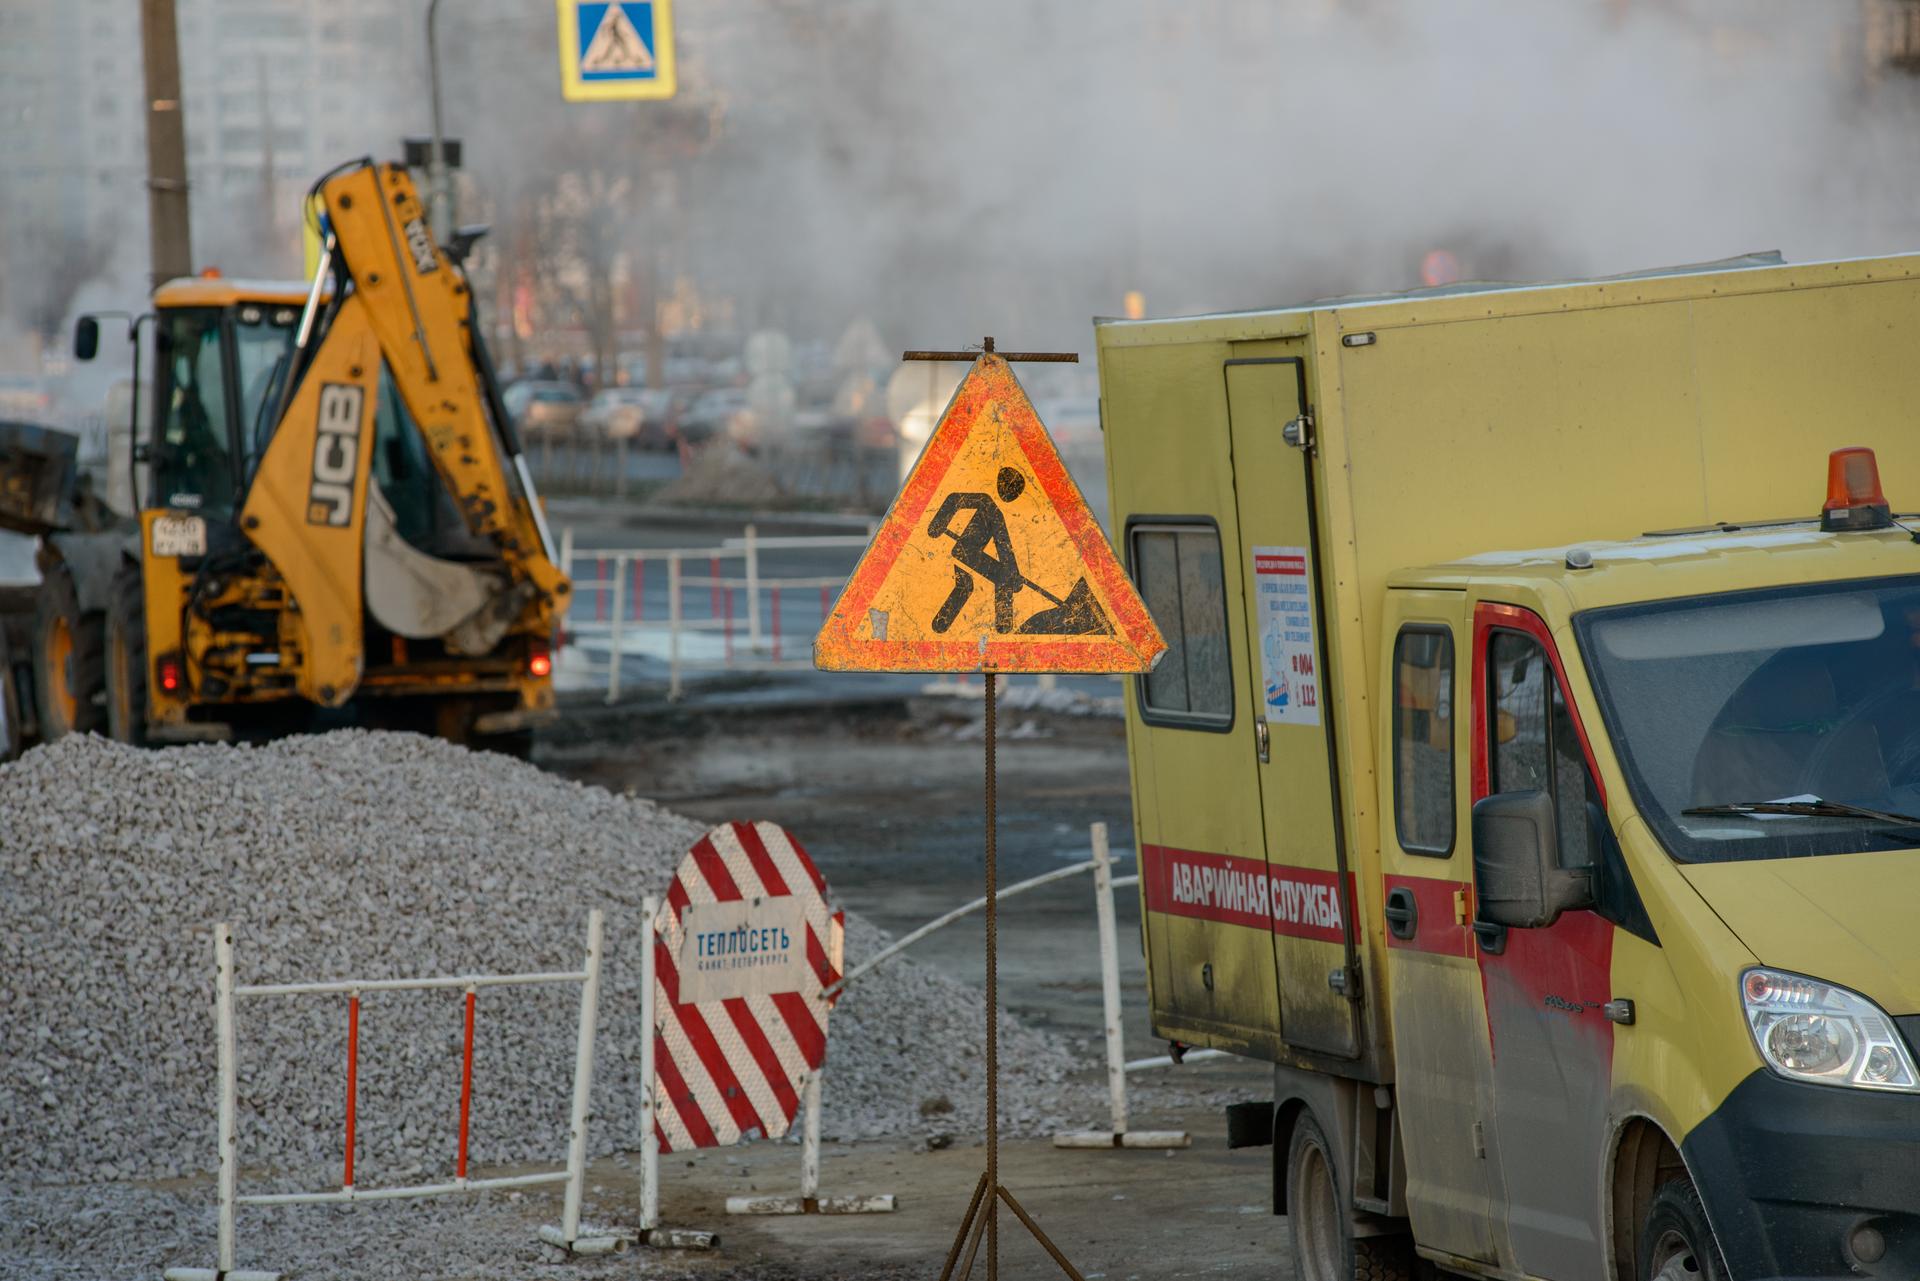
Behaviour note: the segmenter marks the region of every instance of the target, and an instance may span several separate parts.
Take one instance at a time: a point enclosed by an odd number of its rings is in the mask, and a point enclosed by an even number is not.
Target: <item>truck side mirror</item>
[[[99,343],[99,327],[97,319],[91,315],[82,315],[76,323],[73,347],[74,357],[81,362],[91,361],[97,354]]]
[[[1471,809],[1477,915],[1482,922],[1516,928],[1537,928],[1551,925],[1563,912],[1594,906],[1591,868],[1564,869],[1559,862],[1556,818],[1551,794],[1543,790],[1501,792],[1479,800]]]

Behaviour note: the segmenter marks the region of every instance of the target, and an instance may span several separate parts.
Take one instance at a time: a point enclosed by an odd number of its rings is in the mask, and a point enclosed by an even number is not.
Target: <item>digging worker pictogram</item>
[[[946,495],[928,528],[928,536],[953,538],[954,586],[930,624],[935,634],[946,634],[974,592],[976,575],[992,585],[994,593],[994,629],[1002,634],[1015,631],[1015,600],[1022,587],[1033,589],[1052,604],[1029,617],[1017,629],[1020,634],[1082,635],[1110,633],[1110,624],[1083,576],[1063,599],[1023,575],[1009,535],[1005,513],[991,495],[975,491],[959,491]],[[1013,503],[1026,489],[1026,478],[1014,467],[1001,467],[995,485],[1000,502]],[[963,513],[968,514],[964,527],[956,529],[954,522]]]

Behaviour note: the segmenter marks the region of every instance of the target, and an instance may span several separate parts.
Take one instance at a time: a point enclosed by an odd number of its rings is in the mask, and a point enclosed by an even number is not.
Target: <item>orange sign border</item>
[[[1144,673],[1151,670],[1167,647],[1006,360],[984,353],[960,384],[928,444],[815,640],[815,666],[823,670],[1096,674]],[[878,640],[856,636],[852,625],[871,605],[987,407],[997,399],[1004,404],[1006,425],[1032,469],[1036,483],[1064,525],[1088,577],[1107,603],[1115,634],[1096,638],[1030,638],[1012,634],[985,640]]]

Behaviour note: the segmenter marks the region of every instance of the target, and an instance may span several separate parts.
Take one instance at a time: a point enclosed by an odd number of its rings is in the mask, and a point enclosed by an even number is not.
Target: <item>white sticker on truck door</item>
[[[1264,720],[1272,724],[1320,725],[1320,688],[1314,632],[1312,580],[1306,547],[1254,547],[1252,553],[1256,587],[1254,606],[1258,629],[1263,677],[1261,696]]]

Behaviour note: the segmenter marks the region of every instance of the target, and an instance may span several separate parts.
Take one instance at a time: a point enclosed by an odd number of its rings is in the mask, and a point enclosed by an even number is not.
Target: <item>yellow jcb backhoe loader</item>
[[[316,183],[322,261],[310,284],[272,285],[203,277],[165,283],[129,333],[151,323],[156,364],[147,431],[135,411],[138,533],[42,532],[31,711],[21,717],[40,738],[97,729],[130,743],[270,736],[338,722],[418,730],[521,755],[535,722],[553,714],[552,641],[570,593],[481,336],[460,244],[450,253],[435,244],[405,168],[358,160]],[[86,316],[76,329],[76,356],[90,359],[98,348],[99,320]]]

